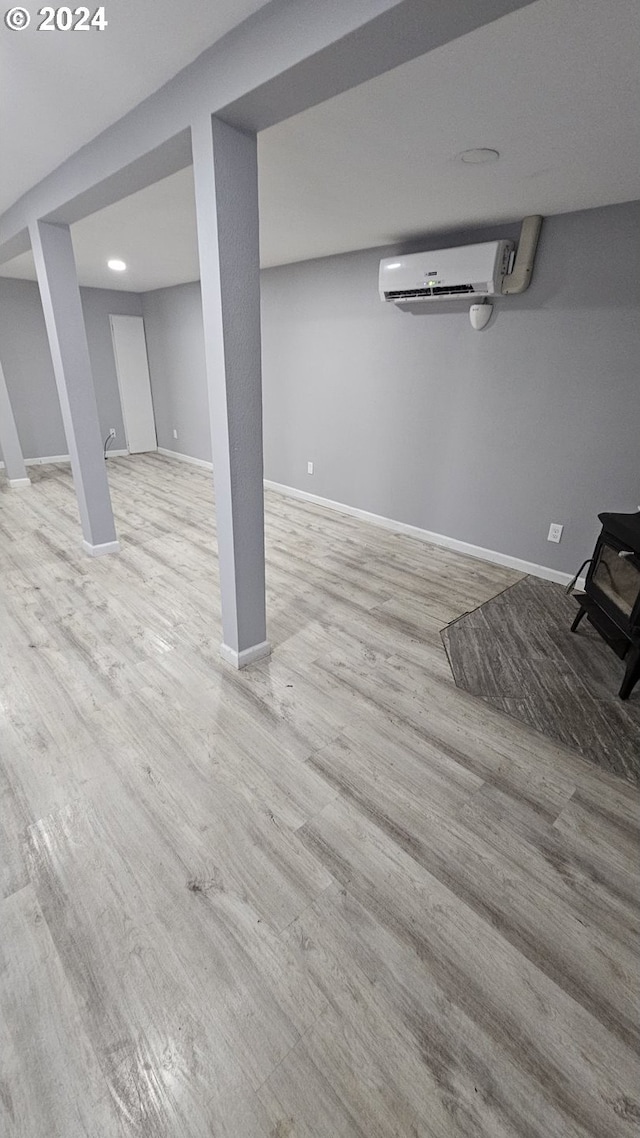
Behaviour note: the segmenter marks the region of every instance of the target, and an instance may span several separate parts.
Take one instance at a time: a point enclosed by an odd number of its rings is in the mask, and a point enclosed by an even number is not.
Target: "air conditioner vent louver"
[[[427,303],[448,298],[481,298],[500,293],[513,245],[511,241],[495,241],[414,254],[404,255],[383,259],[380,264],[379,288],[381,299],[403,307],[414,303]]]
[[[476,290],[472,284],[463,284],[465,285],[442,286],[437,286],[422,288],[411,290],[397,290],[385,292],[385,298],[390,300],[405,299],[417,299],[431,297],[464,294],[472,293]]]

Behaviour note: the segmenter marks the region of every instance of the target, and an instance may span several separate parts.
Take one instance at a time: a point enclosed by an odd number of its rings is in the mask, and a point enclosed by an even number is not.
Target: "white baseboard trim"
[[[67,454],[47,454],[41,459],[25,459],[24,461],[25,467],[48,467],[50,462],[71,462],[71,457]]]
[[[159,446],[156,451],[163,456],[171,458],[212,471],[213,467],[212,462],[207,461],[167,449]]]
[[[70,457],[68,453],[64,455],[55,455],[24,459],[25,466],[36,466],[54,464],[70,463]],[[107,457],[121,457],[129,455],[129,451],[125,449],[111,450],[107,452]],[[4,468],[4,462],[0,462],[0,469]]]
[[[572,575],[549,567],[530,562],[496,551],[477,546],[463,541],[430,531],[322,497],[299,489],[265,479],[264,483],[265,487],[291,498],[309,502],[361,520],[399,534],[407,535],[420,541],[441,546],[472,557],[565,585],[572,581]]]
[[[95,545],[91,544],[83,539],[82,545],[84,550],[92,557],[98,557],[113,553],[120,552],[121,548],[120,541],[116,541]]]
[[[224,643],[220,644],[220,654],[223,660],[235,668],[239,670],[244,668],[250,664],[271,654],[271,646],[269,641],[264,641],[239,652],[234,650]]]
[[[433,544],[482,560],[564,585],[572,580],[571,574],[482,547],[379,515],[296,488],[265,479],[264,486],[285,496],[318,505],[426,543]],[[183,462],[212,470],[212,463],[158,446],[158,453]],[[577,588],[584,588],[584,576],[576,582]],[[235,663],[230,657],[228,662]],[[233,651],[223,646],[228,652]]]
[[[70,457],[67,453],[66,455],[57,455],[33,458],[27,458],[23,460],[26,467],[33,466],[57,463],[66,463],[70,462]],[[0,461],[0,468],[4,468],[4,463]]]
[[[70,458],[69,453],[65,455],[56,455],[25,459],[25,466],[36,466],[52,464],[70,463]]]
[[[13,489],[23,489],[32,486],[31,481],[27,476],[26,478],[8,479],[8,485]]]

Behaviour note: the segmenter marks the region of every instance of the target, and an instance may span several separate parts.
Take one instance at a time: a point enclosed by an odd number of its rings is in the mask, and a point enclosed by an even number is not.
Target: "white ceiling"
[[[515,220],[529,213],[551,214],[640,198],[640,3],[630,0],[539,0],[527,7],[264,132],[259,137],[262,261],[269,265],[406,240],[459,227]],[[141,291],[198,278],[192,174],[188,169],[73,226],[73,235],[81,284]],[[454,160],[460,150],[482,146],[496,148],[502,157],[494,166],[467,166]],[[32,263],[28,255],[0,268],[2,275],[34,277]],[[108,256],[120,256],[130,265],[127,274],[115,275],[105,268]]]
[[[219,38],[265,4],[265,0],[105,0],[107,27],[104,31],[91,30],[78,32],[37,31],[39,4],[25,3],[33,18],[25,30],[11,32],[0,19],[0,150],[3,167],[0,191],[0,213],[7,209],[17,198],[87,142],[160,87]],[[91,13],[99,5],[90,4]]]
[[[140,292],[199,279],[199,270],[192,166],[76,223],[71,227],[78,277],[82,285]],[[0,275],[35,280],[36,276],[32,254],[28,253],[0,266]],[[123,259],[128,266],[126,272],[120,273],[109,270],[106,261],[112,258]]]

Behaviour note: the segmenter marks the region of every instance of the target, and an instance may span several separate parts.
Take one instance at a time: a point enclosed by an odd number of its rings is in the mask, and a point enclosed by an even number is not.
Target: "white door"
[[[110,322],[125,431],[127,447],[130,453],[139,453],[157,450],[156,428],[152,398],[143,317],[134,316],[110,315]]]

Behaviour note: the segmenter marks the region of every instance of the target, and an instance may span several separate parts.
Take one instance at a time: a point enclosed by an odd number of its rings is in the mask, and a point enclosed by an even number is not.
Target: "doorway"
[[[118,383],[122,409],[127,449],[132,454],[157,450],[157,439],[143,318],[138,316],[109,315]]]

